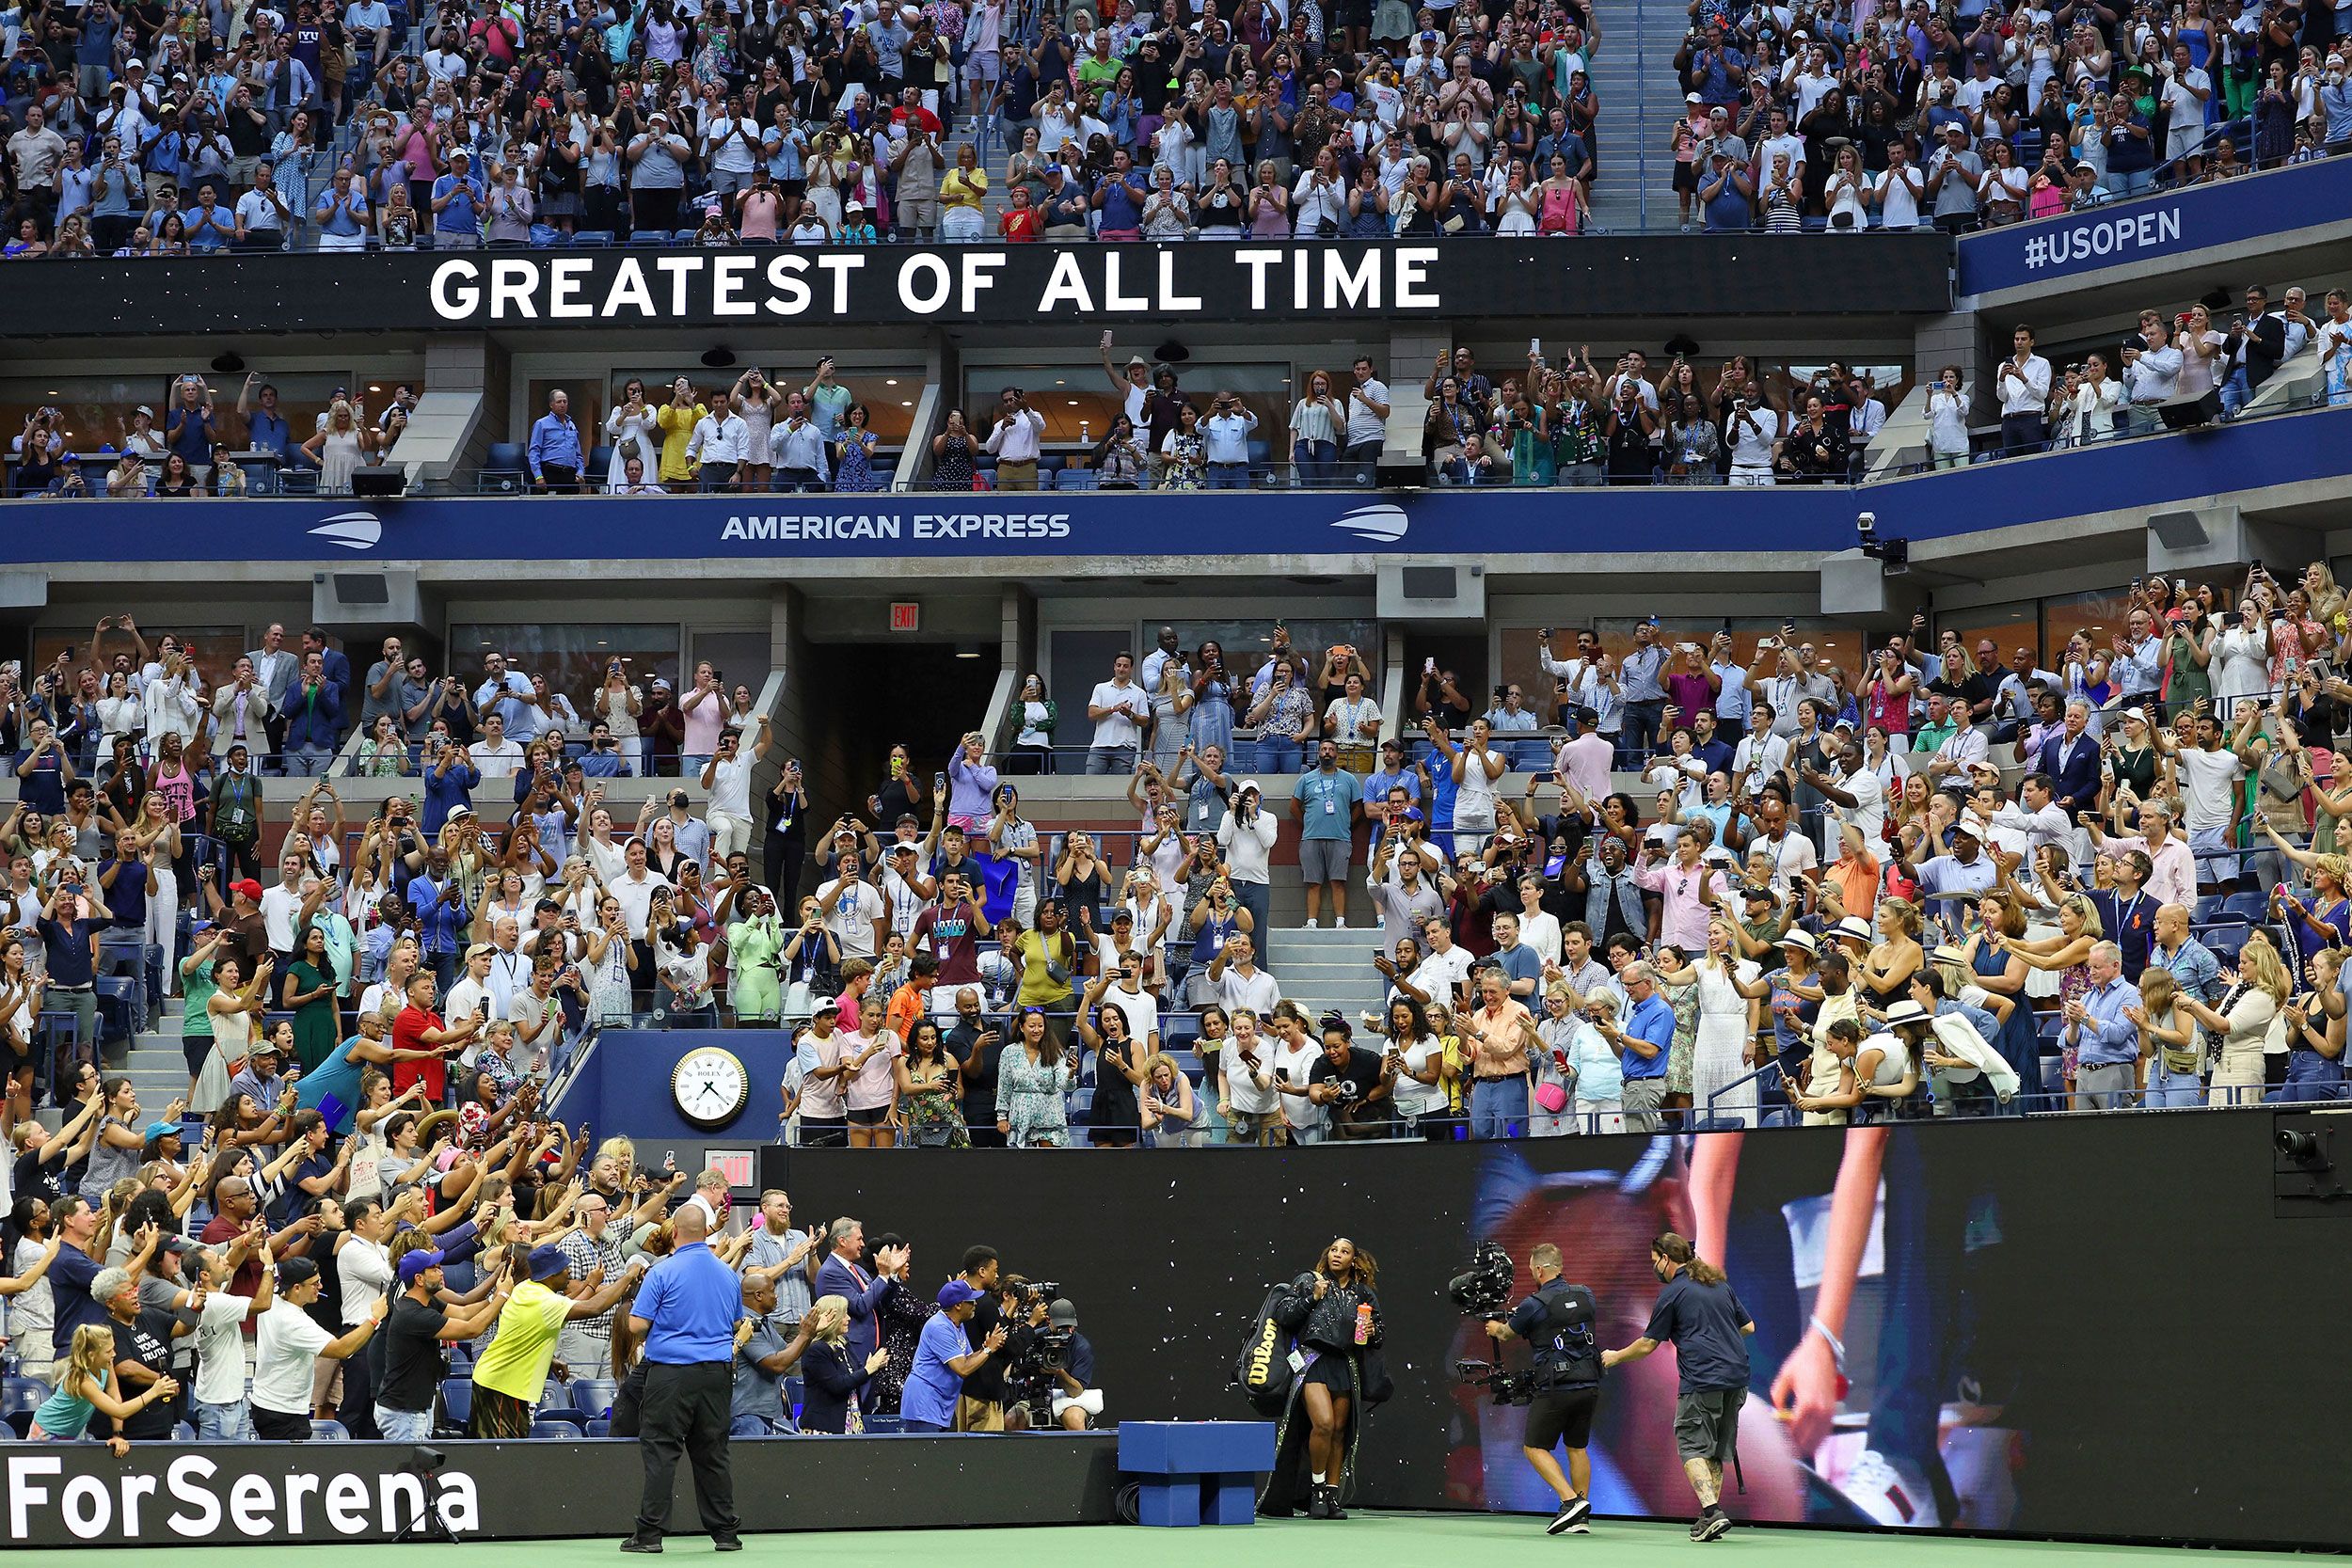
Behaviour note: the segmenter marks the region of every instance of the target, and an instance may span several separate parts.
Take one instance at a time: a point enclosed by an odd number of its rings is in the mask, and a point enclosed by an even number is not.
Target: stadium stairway
[[[1683,93],[1671,64],[1690,23],[1683,7],[1673,0],[1634,0],[1630,5],[1595,1],[1602,30],[1602,47],[1593,65],[1593,87],[1599,100],[1592,217],[1597,226],[1618,233],[1641,231],[1647,205],[1647,227],[1670,226],[1674,219],[1674,196],[1670,186],[1671,126],[1683,110]]]

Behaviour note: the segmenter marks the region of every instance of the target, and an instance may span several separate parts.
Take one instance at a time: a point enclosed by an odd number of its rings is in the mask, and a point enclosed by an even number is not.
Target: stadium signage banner
[[[331,1442],[183,1445],[139,1442],[120,1460],[98,1443],[0,1446],[0,1513],[11,1546],[55,1547],[138,1544],[252,1544],[390,1540],[423,1514],[426,1484],[407,1468],[418,1450],[406,1444]],[[1037,1525],[1110,1520],[1117,1437],[1104,1433],[1030,1438],[953,1436],[886,1441],[803,1436],[733,1445],[738,1507],[746,1531],[835,1528],[881,1518],[898,1526]],[[635,1441],[537,1439],[509,1442],[444,1441],[436,1496],[440,1518],[458,1539],[511,1540],[629,1534],[643,1490],[643,1461]],[[681,1466],[675,1513],[691,1529],[695,1508]],[[844,1517],[840,1498],[860,1499],[855,1518]]]
[[[1379,333],[1378,322],[1656,316],[1661,310],[1781,317],[1819,309],[1818,252],[1779,235],[1632,235],[1545,240],[1049,244],[949,245],[528,248],[94,260],[40,271],[38,287],[0,291],[0,339],[253,332],[290,336],[325,331],[546,331],[692,327],[742,330],[737,348],[759,344],[758,329],[945,325],[1000,326],[1305,323]],[[1928,313],[1949,309],[1951,239],[1933,231],[1869,236],[1870,262],[1840,277],[1839,312]]]
[[[2267,239],[2283,243],[2298,238],[2295,230],[2312,225],[2352,220],[2352,161],[2329,159],[2066,216],[1995,229],[1966,236],[1958,247],[1959,293],[1969,297],[2048,283],[2102,269]]]
[[[1769,550],[1820,555],[1852,547],[1856,510],[1870,507],[1887,531],[1918,539],[2171,505],[2265,484],[2352,478],[2352,444],[2313,438],[2325,411],[2240,422],[2220,433],[2164,436],[1859,486],[1427,489],[1383,492],[1249,490],[1145,494],[1073,491],[405,499],[22,500],[0,503],[0,564],[102,570],[122,562],[516,562],[519,572],[562,574],[573,561],[770,563],[887,562],[894,565],[1015,559],[1089,560],[1123,572],[1142,550],[1200,558],[1493,559],[1511,555]]]
[[[1380,311],[1419,316],[1445,310],[1438,245],[1056,245],[1036,253],[1051,266],[1013,268],[1014,247],[789,249],[761,253],[687,248],[675,252],[455,257],[435,262],[430,286],[433,309],[447,325],[569,321],[624,325],[677,321],[977,319],[990,315],[1080,320],[1143,315],[1169,320],[1201,316],[1215,298],[1221,313]]]

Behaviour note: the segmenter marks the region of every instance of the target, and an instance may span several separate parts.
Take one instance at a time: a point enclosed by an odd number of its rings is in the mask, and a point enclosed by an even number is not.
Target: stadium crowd
[[[316,1110],[276,1109],[261,1128],[208,1127],[185,1161],[176,1122],[130,1175],[75,1184],[82,1163],[28,1156],[5,1224],[6,1415],[21,1437],[106,1442],[119,1456],[135,1443],[365,1437],[421,1443],[439,1433],[488,1438],[636,1434],[645,1401],[644,1323],[630,1311],[644,1272],[675,1248],[705,1244],[740,1277],[729,1418],[736,1437],[924,1430],[990,1433],[1091,1424],[1105,1402],[1074,1304],[1002,1268],[993,1248],[971,1246],[944,1288],[914,1287],[912,1247],[850,1217],[796,1227],[788,1195],[771,1188],[750,1213],[735,1212],[725,1175],[642,1167],[626,1137],[597,1144],[537,1117],[529,1098],[477,1138],[462,1133],[445,1111],[420,1118],[405,1097],[380,1100],[338,1139]],[[58,1140],[105,1143],[131,1093],[115,1081],[90,1084]],[[993,1353],[973,1366],[932,1325],[950,1315]],[[385,1143],[421,1119],[431,1122],[423,1147]]]
[[[398,793],[356,833],[328,779],[296,803],[267,870],[251,740],[119,735],[95,785],[36,694],[10,698],[21,800],[0,828],[8,870],[0,997],[19,1138],[30,1140],[36,1095],[68,1107],[95,1069],[98,978],[127,971],[142,1008],[181,999],[192,1112],[265,1120],[290,1062],[296,1094],[372,1109],[361,1066],[383,1068],[381,1090],[487,1118],[519,1102],[596,1023],[789,1026],[799,1044],[785,1084],[790,1128],[803,1141],[1135,1145],[1374,1132],[1490,1136],[1756,1115],[1836,1078],[1823,1033],[1847,996],[1882,1022],[1914,981],[1970,1007],[1994,1056],[1912,1061],[1914,1111],[2106,1105],[2157,1091],[2151,1079],[2085,1089],[2067,1015],[2106,939],[2130,982],[2176,944],[2300,981],[2344,933],[2332,748],[2344,708],[2342,594],[2323,563],[2291,588],[2258,572],[2233,600],[2157,579],[2134,587],[2122,625],[2075,633],[2049,670],[2031,647],[1929,645],[1924,617],[1842,670],[1789,624],[1742,655],[1728,633],[1669,646],[1653,619],[1613,653],[1590,631],[1543,641],[1549,701],[1506,681],[1483,704],[1431,658],[1402,714],[1384,715],[1356,648],[1295,649],[1280,627],[1246,673],[1214,641],[1120,660],[1065,719],[1033,674],[1001,752],[975,731],[930,778],[902,747],[864,805],[818,828],[788,758],[755,813],[748,792],[768,726],[723,721],[678,786],[617,822],[599,784],[627,767],[599,719],[590,759],[566,759],[551,735],[511,740],[499,712],[537,683],[496,660],[470,747],[429,728],[423,800]],[[1269,892],[1283,822],[1291,822],[1309,927],[1374,915],[1387,1011],[1313,1016],[1283,989]],[[1128,778],[1139,827],[1122,835],[1043,829],[1023,814],[1018,778],[1055,768]],[[2215,1044],[2214,1103],[2292,1084],[2341,1086],[2340,1052],[2278,1029],[2248,1068]],[[268,739],[262,682],[244,673],[210,706]],[[1621,1034],[1642,1004],[1637,964],[1664,1001],[1650,1051]],[[508,822],[478,816],[468,792],[501,773],[516,780]],[[390,722],[368,757],[396,771],[409,753]],[[149,687],[186,682],[167,644]],[[694,714],[729,700],[697,670]],[[2219,964],[2183,1006],[2221,1000]],[[629,701],[615,665],[601,712]]]
[[[461,0],[204,4],[179,17],[154,4],[28,4],[2,14],[7,256],[30,258],[568,242],[575,233],[705,245],[1283,236],[1575,234],[1586,229],[1601,156],[1592,60],[1603,42],[1597,17],[1576,0],[1411,7],[1401,0],[1177,8],[953,0],[797,10],[769,2],[710,12],[675,0],[570,9]],[[2352,95],[2332,10],[2318,4],[2071,7],[1691,3],[1692,29],[1670,66],[1691,111],[1670,132],[1672,183],[1684,227],[1747,228],[1974,227],[2340,150],[2352,139]],[[993,209],[988,146],[1007,151]]]
[[[600,422],[576,417],[568,391],[555,388],[522,441],[497,448],[483,477],[546,494],[664,495],[719,491],[874,492],[901,482],[934,490],[1073,488],[1174,490],[1374,484],[1396,419],[1391,387],[1371,357],[1302,374],[1289,411],[1227,388],[1185,386],[1180,366],[1118,355],[1106,331],[1100,358],[1118,407],[1103,436],[1049,451],[1047,417],[1024,386],[1004,386],[993,408],[949,408],[923,454],[883,449],[870,411],[823,356],[803,376],[746,368],[723,386],[679,375],[661,392],[627,377]],[[1422,379],[1421,448],[1428,483],[1498,486],[1828,483],[1861,478],[1873,441],[1914,388],[1836,359],[1802,370],[1736,356],[1705,370],[1682,354],[1629,350],[1603,368],[1588,345],[1550,360],[1536,346],[1521,370],[1484,366],[1469,346],[1438,355]],[[1926,458],[1934,467],[2185,428],[2234,417],[2279,371],[2312,355],[2319,367],[2311,401],[2352,403],[2352,297],[2332,287],[2315,308],[2303,286],[2249,286],[2225,329],[2211,300],[2172,314],[2150,309],[2106,344],[2054,366],[2022,324],[1987,386],[1955,364],[1935,371],[1924,400]],[[400,384],[377,416],[338,388],[301,442],[266,378],[249,372],[231,407],[201,375],[181,376],[162,422],[147,405],[118,414],[122,442],[78,452],[62,411],[36,406],[8,446],[14,494],[60,498],[242,496],[274,489],[303,469],[318,493],[348,493],[358,471],[386,462],[417,404],[413,388]]]

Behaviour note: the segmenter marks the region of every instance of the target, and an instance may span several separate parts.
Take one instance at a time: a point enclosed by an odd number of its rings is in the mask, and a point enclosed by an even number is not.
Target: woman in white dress
[[[1701,1120],[1729,1118],[1745,1127],[1757,1125],[1758,1094],[1749,1059],[1753,1038],[1750,1004],[1768,998],[1771,987],[1752,963],[1736,960],[1730,926],[1719,919],[1710,922],[1706,954],[1686,968],[1659,967],[1659,978],[1674,986],[1696,983],[1699,1013],[1692,1054],[1692,1115]]]
[[[1531,187],[1525,163],[1513,158],[1499,183],[1490,178],[1490,206],[1496,216],[1496,236],[1527,236],[1536,234],[1542,199],[1541,193]]]
[[[337,397],[331,404],[325,426],[301,447],[319,467],[318,494],[345,496],[351,492],[352,475],[366,460],[373,448],[373,434],[361,423],[357,411],[349,399]]]
[[[2236,624],[2227,624],[2216,641],[2210,667],[2216,713],[2226,723],[2232,720],[2237,701],[2262,693],[2268,686],[2267,660],[2269,650],[2267,620],[2259,604],[2251,604],[2233,614]]]
[[[2207,1103],[2217,1107],[2259,1103],[2265,1090],[2265,1049],[2281,1008],[2292,991],[2291,982],[2278,952],[2259,934],[2243,948],[2235,975],[2218,1006],[2208,1006],[2185,989],[2178,993],[2176,1006],[2218,1038]]]
[[[250,1051],[258,1020],[268,1006],[269,959],[261,960],[249,981],[243,975],[241,960],[225,957],[215,964],[214,977],[217,990],[205,1005],[214,1025],[214,1046],[199,1071],[188,1100],[188,1108],[201,1115],[210,1116],[230,1099],[231,1063],[241,1067]]]
[[[650,476],[659,470],[660,438],[652,430],[653,415],[646,404],[645,386],[640,378],[630,377],[624,385],[620,397],[604,422],[611,449],[606,483],[615,493],[628,483],[624,466],[629,456],[634,455],[644,461],[645,473]],[[616,723],[614,734],[621,733]]]

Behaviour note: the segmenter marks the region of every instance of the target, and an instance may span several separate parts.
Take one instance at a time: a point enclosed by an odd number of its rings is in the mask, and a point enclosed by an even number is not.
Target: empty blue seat
[[[574,234],[572,243],[575,247],[608,247],[615,243],[615,233],[610,230],[581,230]]]
[[[681,245],[690,245],[695,242],[699,230],[690,228],[675,230],[672,237],[675,244]]]
[[[1056,476],[1054,487],[1058,491],[1091,491],[1097,489],[1100,476],[1098,469],[1064,467]]]
[[[313,1418],[310,1423],[310,1433],[312,1441],[351,1441],[351,1433],[340,1421]]]
[[[666,246],[671,243],[670,231],[656,230],[632,231],[627,243],[631,246]]]
[[[471,1386],[470,1378],[453,1376],[443,1380],[440,1386],[442,1406],[448,1423],[463,1428],[469,1421]]]
[[[606,1416],[610,1411],[617,1395],[617,1384],[610,1380],[575,1379],[571,1386],[573,1408],[585,1418],[592,1418]]]
[[[522,489],[528,476],[526,451],[522,443],[494,442],[489,445],[487,456],[480,474],[481,488],[494,492],[512,493]],[[274,1023],[265,1015],[265,1023]]]
[[[535,1412],[534,1421],[540,1424],[555,1424],[569,1428],[574,1433],[583,1430],[588,1418],[586,1413],[576,1406],[568,1405],[544,1404]]]
[[[584,1434],[584,1428],[577,1427],[565,1422],[542,1419],[533,1421],[527,1434],[533,1439],[572,1440]]]
[[[1066,467],[1068,459],[1063,454],[1041,454],[1038,462],[1039,473],[1058,473]]]
[[[2222,911],[2224,914],[2236,916],[2253,924],[2261,924],[2269,917],[2266,899],[2260,892],[2239,892],[2227,895],[2223,901]]]
[[[608,1419],[597,1418],[588,1421],[585,1431],[585,1435],[590,1438],[605,1438],[611,1435],[611,1423]]]

